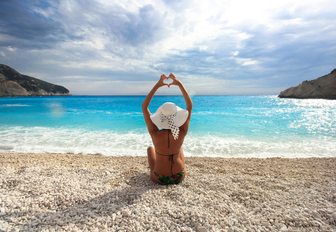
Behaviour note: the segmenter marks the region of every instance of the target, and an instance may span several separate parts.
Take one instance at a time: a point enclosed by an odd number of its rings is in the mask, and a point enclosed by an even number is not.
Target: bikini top
[[[171,154],[163,154],[156,151],[156,153],[160,154],[158,155],[167,156],[173,156],[179,154],[179,152],[174,154],[175,153]],[[169,131],[170,130],[167,130],[168,145],[168,149],[170,146]]]

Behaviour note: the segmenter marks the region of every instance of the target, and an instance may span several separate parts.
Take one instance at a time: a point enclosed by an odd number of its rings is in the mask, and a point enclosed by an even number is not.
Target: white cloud
[[[7,63],[22,66],[21,72],[36,73],[43,77],[61,80],[76,92],[97,94],[104,89],[104,94],[112,93],[146,93],[150,84],[162,72],[175,72],[187,81],[197,79],[188,84],[197,94],[212,93],[228,93],[244,84],[245,88],[240,90],[246,93],[255,92],[252,88],[261,90],[264,82],[258,82],[260,87],[253,85],[255,77],[265,77],[264,83],[270,80],[279,85],[281,77],[287,80],[301,72],[294,73],[296,66],[298,70],[304,67],[317,65],[316,70],[326,67],[331,67],[331,62],[325,63],[336,51],[336,30],[335,19],[336,5],[333,0],[307,1],[291,0],[274,1],[260,0],[251,1],[243,0],[214,0],[210,2],[193,0],[183,1],[157,1],[151,0],[131,1],[86,1],[85,5],[78,1],[64,1],[57,2],[50,1],[48,7],[42,8],[35,5],[31,8],[35,13],[41,16],[41,20],[49,19],[62,29],[56,33],[64,33],[57,41],[44,40],[41,46],[34,47],[37,42],[35,37],[30,41],[14,33],[0,34],[0,50]],[[280,67],[284,70],[293,70],[285,77],[273,75]],[[317,56],[326,56],[316,61],[306,56],[311,52]],[[80,75],[83,81],[78,86],[68,80],[72,76],[77,82]],[[85,87],[85,79],[90,79],[91,85]],[[269,91],[269,84],[265,84],[265,92]],[[121,76],[128,77],[123,83]],[[142,80],[137,79],[138,74],[142,76]],[[42,46],[47,42],[47,47]],[[29,30],[34,29],[33,25]],[[220,86],[230,86],[225,88]]]
[[[15,52],[17,49],[15,47],[9,46],[8,45],[7,50],[10,52]]]

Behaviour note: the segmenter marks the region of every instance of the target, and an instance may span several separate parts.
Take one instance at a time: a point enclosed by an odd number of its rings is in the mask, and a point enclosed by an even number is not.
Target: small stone
[[[286,225],[283,225],[280,229],[280,231],[287,231],[288,229]]]
[[[170,223],[170,222],[167,218],[163,218],[164,223],[167,225],[171,224]]]
[[[125,217],[129,217],[130,216],[130,212],[128,210],[124,210],[122,213],[122,216]]]
[[[207,228],[203,226],[198,226],[196,230],[198,232],[207,232]]]

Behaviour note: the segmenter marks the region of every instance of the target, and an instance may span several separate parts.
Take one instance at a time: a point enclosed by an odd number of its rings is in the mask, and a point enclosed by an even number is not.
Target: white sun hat
[[[174,127],[177,127],[177,129],[185,123],[188,117],[189,113],[188,111],[183,109],[179,107],[174,103],[170,102],[166,102],[159,107],[155,113],[150,116],[151,119],[154,124],[160,129],[171,129],[173,135],[176,140],[178,136],[178,132],[174,131]]]

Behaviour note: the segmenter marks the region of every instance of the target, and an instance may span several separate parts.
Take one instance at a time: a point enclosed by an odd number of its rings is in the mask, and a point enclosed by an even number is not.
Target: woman
[[[189,126],[192,109],[192,102],[190,97],[186,90],[180,81],[171,73],[168,78],[163,74],[144,100],[142,107],[144,117],[148,130],[153,142],[154,147],[151,146],[147,148],[148,161],[150,169],[150,176],[153,181],[160,184],[179,184],[184,178],[186,173],[185,168],[185,160],[182,145],[188,130]],[[183,94],[187,106],[187,110],[183,110],[171,102],[167,102],[159,107],[155,114],[151,115],[148,107],[153,96],[160,87],[166,86],[170,87],[171,85],[175,85],[179,87]],[[164,81],[169,78],[173,81],[169,84],[165,83]]]

